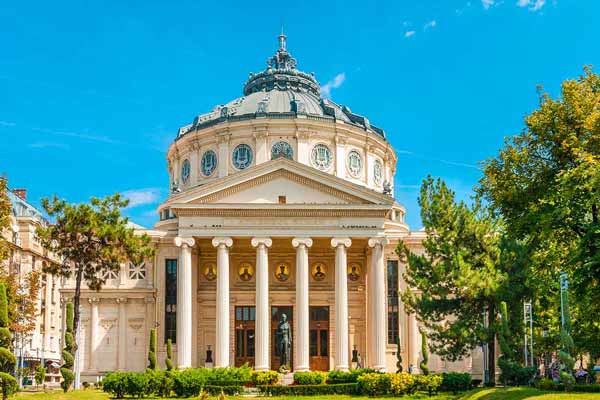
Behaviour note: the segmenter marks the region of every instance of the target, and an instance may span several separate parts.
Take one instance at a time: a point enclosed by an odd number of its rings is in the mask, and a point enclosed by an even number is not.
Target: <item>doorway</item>
[[[255,348],[255,306],[235,306],[235,366],[238,367],[243,365],[247,362],[249,366],[254,366]]]
[[[271,339],[271,345],[272,349],[271,354],[271,369],[277,371],[280,367],[280,356],[277,344],[277,338],[276,333],[280,319],[283,314],[287,315],[287,320],[290,326],[291,332],[293,332],[293,306],[271,306],[271,312],[272,316],[271,325],[272,334]],[[292,349],[290,349],[290,368],[293,368],[293,349],[296,344],[292,343]]]
[[[309,328],[309,350],[310,362],[309,360],[310,369],[314,371],[329,371],[329,306],[311,306],[309,310],[310,317]]]

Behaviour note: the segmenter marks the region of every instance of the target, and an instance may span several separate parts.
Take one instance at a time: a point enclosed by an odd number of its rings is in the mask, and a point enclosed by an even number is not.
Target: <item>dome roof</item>
[[[385,138],[384,130],[370,124],[369,120],[365,117],[354,113],[346,106],[341,106],[328,99],[321,97],[319,84],[312,73],[308,74],[296,69],[297,62],[286,49],[286,37],[282,32],[279,36],[279,47],[274,56],[267,60],[267,70],[256,74],[251,73],[243,89],[244,96],[233,100],[223,105],[218,105],[210,112],[199,115],[194,119],[193,123],[179,129],[178,138],[191,131],[201,129],[227,121],[246,120],[259,117],[274,118],[295,118],[301,115],[313,119],[339,121],[356,126]]]

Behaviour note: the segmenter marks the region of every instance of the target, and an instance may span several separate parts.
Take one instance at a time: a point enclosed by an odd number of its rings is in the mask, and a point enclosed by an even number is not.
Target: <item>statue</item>
[[[276,340],[277,348],[279,352],[280,362],[280,371],[285,372],[290,370],[290,353],[291,349],[292,337],[291,328],[287,320],[287,315],[282,313],[276,332]]]

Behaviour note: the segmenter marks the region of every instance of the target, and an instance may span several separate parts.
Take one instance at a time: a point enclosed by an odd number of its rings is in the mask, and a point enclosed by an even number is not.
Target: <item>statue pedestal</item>
[[[289,373],[281,374],[280,375],[280,383],[283,385],[288,386],[293,384],[294,382],[294,376],[292,372],[287,372]]]

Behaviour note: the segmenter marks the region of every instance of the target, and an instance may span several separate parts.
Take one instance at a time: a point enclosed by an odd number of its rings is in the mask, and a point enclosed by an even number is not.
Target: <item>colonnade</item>
[[[368,239],[368,245],[372,248],[371,265],[368,272],[369,318],[369,336],[368,345],[371,358],[370,367],[380,370],[385,370],[386,360],[386,342],[385,277],[384,250],[388,240],[382,236]],[[177,279],[177,363],[180,368],[191,368],[192,350],[192,249],[196,241],[190,237],[176,237],[174,242],[180,249]],[[270,370],[270,326],[268,259],[268,251],[272,244],[272,239],[265,237],[253,237],[250,244],[256,249],[256,269],[255,370]],[[233,244],[233,239],[229,237],[214,237],[211,244],[217,249],[216,325],[215,337],[214,364],[217,368],[230,366],[229,250]],[[296,251],[296,299],[295,312],[297,317],[296,354],[293,367],[294,371],[309,371],[309,274],[308,253],[313,243],[312,239],[307,237],[294,237],[291,242]],[[349,369],[348,291],[347,284],[347,250],[352,244],[352,239],[345,237],[334,237],[330,243],[335,252],[335,369],[344,371]]]

